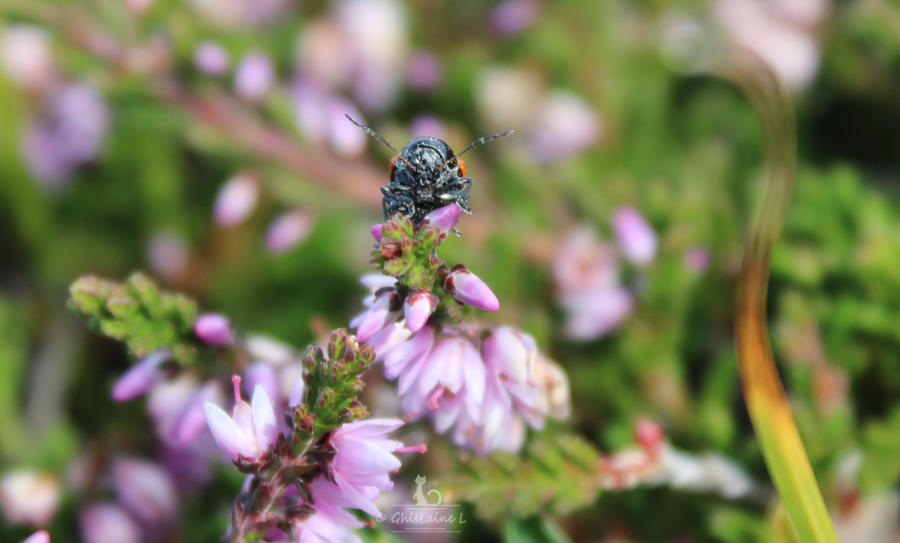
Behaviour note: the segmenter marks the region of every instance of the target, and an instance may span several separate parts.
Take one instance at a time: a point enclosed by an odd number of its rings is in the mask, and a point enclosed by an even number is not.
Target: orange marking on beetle
[[[462,177],[466,177],[467,170],[464,161],[459,157],[457,157],[458,164],[460,169],[460,172]]]
[[[395,155],[390,161],[389,166],[389,177],[393,178],[393,174],[395,169],[396,162],[399,157],[399,155]]]

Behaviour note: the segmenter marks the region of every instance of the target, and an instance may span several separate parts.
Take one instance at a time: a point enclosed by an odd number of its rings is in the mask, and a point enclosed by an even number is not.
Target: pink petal
[[[252,458],[257,454],[256,445],[251,437],[246,434],[242,428],[219,407],[207,401],[204,406],[207,422],[217,444],[224,452],[234,459],[240,455]]]
[[[255,435],[260,454],[264,453],[267,449],[274,445],[278,435],[278,429],[273,405],[263,386],[257,385],[254,391],[251,401],[251,405]]]

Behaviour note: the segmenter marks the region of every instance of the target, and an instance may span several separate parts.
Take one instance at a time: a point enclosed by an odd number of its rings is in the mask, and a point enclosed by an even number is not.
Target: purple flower
[[[141,533],[136,523],[118,506],[108,503],[92,504],[82,509],[79,515],[82,539],[86,543],[141,543]]]
[[[240,97],[252,102],[261,101],[269,92],[275,82],[275,75],[274,68],[270,59],[266,54],[260,51],[253,51],[248,53],[242,58],[237,67],[234,78],[234,84],[235,90]]]
[[[232,342],[233,336],[229,320],[223,315],[215,313],[206,313],[198,316],[194,324],[194,331],[196,336],[202,341],[208,345],[215,347],[227,345]]]
[[[437,296],[426,290],[418,290],[408,294],[404,301],[403,310],[406,326],[413,333],[418,332],[424,326],[428,319],[438,306],[439,300]]]
[[[646,221],[636,209],[625,206],[616,210],[613,219],[613,225],[619,245],[626,257],[634,263],[640,265],[645,265],[651,262],[655,256],[657,248],[657,239],[655,233]]]
[[[411,54],[407,61],[407,68],[406,73],[408,85],[417,91],[426,92],[434,90],[441,82],[443,78],[443,69],[440,62],[434,54],[424,51],[416,51]]]
[[[300,534],[299,543],[361,543],[362,541],[353,530],[363,527],[363,523],[344,509],[356,507],[335,483],[330,482],[320,475],[313,480],[307,487],[313,502],[312,507],[315,512],[312,516],[296,523],[296,529]]]
[[[113,468],[113,473],[117,494],[122,504],[131,512],[146,523],[153,523],[163,521],[168,521],[174,518],[178,504],[178,500],[174,484],[167,472],[156,464],[132,458],[122,458],[115,461]]]
[[[115,384],[112,391],[112,398],[118,402],[124,402],[146,393],[163,377],[162,364],[171,358],[171,351],[167,349],[160,349],[148,355],[133,365],[118,380]]]
[[[218,76],[224,75],[227,71],[229,67],[230,61],[228,53],[222,46],[217,43],[209,41],[204,41],[195,48],[193,58],[195,66],[201,71],[209,75]]]
[[[542,8],[541,3],[536,0],[505,0],[497,5],[491,12],[489,18],[491,26],[498,35],[507,36],[519,33],[531,26],[541,14]]]
[[[43,114],[25,134],[23,144],[25,157],[32,174],[49,189],[57,188],[78,167],[96,158],[106,135],[109,123],[109,111],[101,96],[93,86],[81,83],[72,83],[49,94],[45,100]]]
[[[445,133],[446,133],[443,123],[436,117],[432,115],[423,114],[417,116],[411,120],[409,127],[409,132],[411,137],[435,137],[441,139],[446,139]]]
[[[454,228],[460,217],[463,209],[455,202],[437,209],[427,214],[422,220],[421,227],[433,227],[438,229],[444,233],[448,233]]]
[[[204,406],[207,402],[215,404],[220,401],[219,382],[211,380],[195,391],[184,404],[179,413],[173,420],[171,424],[171,435],[176,444],[186,445],[192,442],[207,426]]]
[[[40,530],[33,533],[26,538],[22,543],[50,543],[51,541],[50,534],[45,530]]]
[[[313,216],[307,211],[300,209],[294,209],[275,218],[267,230],[265,238],[266,247],[272,254],[280,254],[288,251],[307,237],[313,224]]]
[[[231,418],[220,407],[208,402],[204,404],[207,422],[216,442],[223,451],[236,461],[240,456],[250,460],[259,460],[274,445],[278,435],[278,430],[274,408],[264,388],[257,386],[254,391],[250,405],[241,399],[240,390],[241,377],[235,375],[232,379],[234,386],[235,404]]]
[[[560,304],[569,313],[564,327],[564,333],[570,338],[580,340],[589,340],[601,337],[616,329],[631,312],[633,307],[632,295],[622,287],[613,287],[564,297],[560,299]]]
[[[387,434],[403,425],[402,421],[394,419],[367,419],[344,424],[333,433],[330,442],[336,453],[329,466],[331,477],[353,506],[381,519],[382,515],[373,502],[381,490],[390,490],[393,485],[388,474],[397,471],[402,464],[391,452],[422,452],[425,446],[406,447],[400,442],[387,439]]]
[[[327,144],[342,156],[354,156],[362,153],[366,145],[366,134],[347,121],[345,114],[357,119],[362,117],[357,108],[345,99],[328,91],[312,81],[299,79],[292,84],[291,93],[298,127],[305,138],[319,144]]]
[[[233,227],[244,221],[251,213],[256,205],[259,196],[260,182],[256,176],[248,172],[240,172],[227,181],[219,190],[214,203],[214,217],[217,224],[222,227]]]
[[[369,229],[372,235],[376,242],[380,242],[383,235],[383,223],[379,223],[374,225]]]
[[[409,338],[412,334],[403,322],[395,322],[386,326],[378,332],[371,336],[366,342],[373,347],[375,353],[375,357],[374,361],[379,361],[383,359],[386,354]]]
[[[503,326],[491,330],[483,341],[482,348],[485,363],[502,379],[517,384],[525,383],[533,373],[537,352],[537,347],[533,338],[527,334],[509,326]]]
[[[542,162],[555,162],[575,155],[598,141],[602,133],[602,122],[592,108],[581,97],[567,91],[555,91],[545,98],[534,113],[533,124],[529,132],[528,143],[536,158]]]
[[[38,526],[48,524],[56,512],[60,501],[61,491],[59,482],[53,475],[40,473],[29,469],[18,469],[4,474],[0,480],[0,508],[6,521],[12,524],[21,524],[25,523]]]
[[[493,311],[499,310],[500,304],[498,299],[491,289],[479,278],[462,264],[456,266],[444,280],[443,287],[452,297],[458,301],[484,310]]]
[[[684,265],[689,269],[698,272],[703,272],[708,268],[710,261],[710,256],[709,252],[706,248],[699,246],[694,246],[687,250],[684,255]]]

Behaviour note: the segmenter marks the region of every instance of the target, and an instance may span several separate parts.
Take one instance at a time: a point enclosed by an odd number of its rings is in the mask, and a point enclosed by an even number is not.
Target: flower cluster
[[[631,207],[624,207],[617,210],[612,219],[618,246],[601,243],[590,227],[580,227],[569,233],[562,241],[554,259],[553,269],[558,301],[568,316],[563,327],[564,334],[572,339],[589,340],[604,336],[616,328],[631,313],[633,306],[633,294],[620,279],[621,255],[637,266],[647,265],[654,259],[657,248],[657,241],[655,233],[639,213]]]
[[[397,379],[405,418],[411,421],[430,414],[438,433],[449,432],[455,444],[482,452],[494,450],[518,451],[524,441],[526,424],[540,430],[546,417],[565,418],[569,409],[568,383],[564,372],[553,362],[539,353],[534,340],[526,333],[508,326],[483,328],[462,320],[463,308],[469,306],[490,311],[499,310],[499,300],[488,286],[462,264],[451,268],[437,256],[436,249],[453,229],[461,213],[459,206],[454,203],[432,212],[417,226],[407,219],[395,218],[373,227],[372,233],[377,242],[372,263],[385,273],[364,276],[362,281],[372,292],[363,302],[369,308],[351,322],[359,337],[373,346],[376,361],[384,361],[385,375],[390,379]]]
[[[233,541],[244,541],[254,533],[275,541],[288,538],[306,543],[325,541],[360,541],[353,531],[363,524],[344,509],[358,509],[376,517],[383,517],[374,503],[381,491],[393,488],[389,475],[402,465],[393,452],[424,452],[424,445],[409,447],[388,438],[387,434],[403,425],[403,421],[390,419],[364,419],[367,410],[355,399],[363,386],[359,376],[375,358],[373,350],[342,330],[333,332],[327,352],[311,345],[303,357],[303,374],[292,386],[284,416],[280,418],[264,384],[255,385],[250,404],[242,399],[239,375],[232,378],[235,401],[231,416],[211,401],[204,404],[206,420],[217,444],[248,477],[245,489],[235,502],[230,533]]]

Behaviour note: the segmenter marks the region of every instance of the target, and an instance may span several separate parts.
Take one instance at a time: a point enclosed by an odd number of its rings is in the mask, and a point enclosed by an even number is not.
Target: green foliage
[[[368,367],[374,358],[374,351],[370,345],[357,342],[355,336],[348,334],[346,329],[333,330],[327,351],[315,345],[308,346],[304,355],[304,402],[296,407],[293,414],[295,428],[316,439],[336,429],[342,424],[367,416],[367,411],[364,405],[358,401],[358,396],[366,386],[360,376]],[[299,441],[307,441],[302,436]]]
[[[535,436],[522,455],[499,452],[461,462],[447,486],[454,498],[470,501],[477,504],[477,515],[493,521],[528,517],[538,514],[565,514],[593,502],[600,490],[598,472],[599,454],[587,441],[574,435],[548,433]]]
[[[160,348],[171,348],[174,360],[183,365],[190,365],[196,359],[197,347],[192,330],[197,314],[197,304],[183,295],[165,292],[143,274],[135,273],[122,284],[92,276],[82,277],[70,286],[70,307],[88,320],[91,329],[108,337],[124,342],[132,356],[141,358]]]
[[[900,408],[895,407],[886,420],[868,424],[863,430],[862,434],[861,445],[864,457],[859,476],[860,484],[865,490],[880,490],[895,486],[900,479],[900,423]]]

